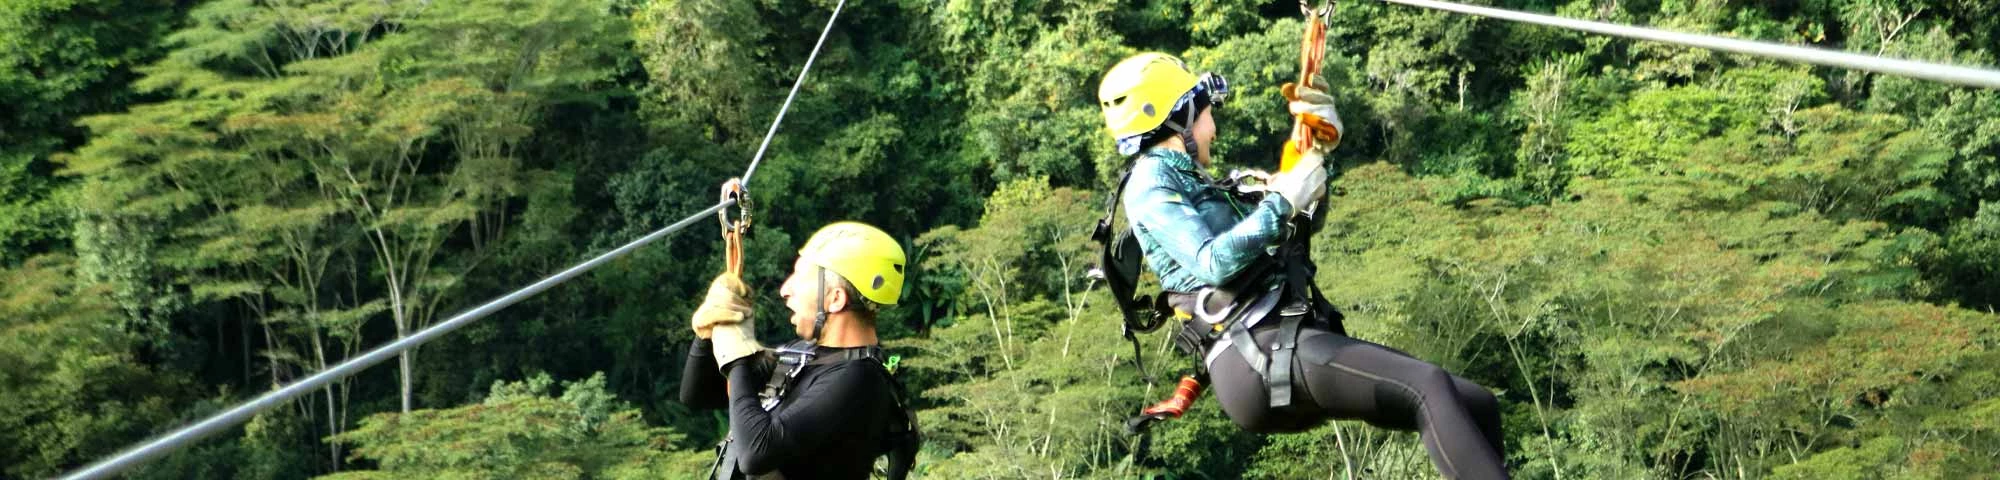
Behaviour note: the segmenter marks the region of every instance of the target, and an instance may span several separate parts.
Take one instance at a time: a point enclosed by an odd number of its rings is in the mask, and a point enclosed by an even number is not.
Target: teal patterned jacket
[[[1255,204],[1237,204],[1225,190],[1215,186],[1187,153],[1171,149],[1157,148],[1142,151],[1134,161],[1120,202],[1148,265],[1168,291],[1190,293],[1205,287],[1225,285],[1261,257],[1272,255],[1286,234],[1285,220],[1291,216],[1294,206],[1277,194],[1267,195]]]

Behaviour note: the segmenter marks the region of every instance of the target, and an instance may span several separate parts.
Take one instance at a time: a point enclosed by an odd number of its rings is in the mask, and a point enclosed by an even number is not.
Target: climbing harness
[[[871,361],[875,363],[871,369],[882,373],[890,387],[894,415],[879,451],[889,459],[886,471],[880,473],[892,480],[904,480],[912,469],[917,452],[921,444],[921,436],[915,413],[908,400],[906,389],[894,372],[902,357],[888,354],[879,346],[839,349],[836,355],[819,355],[820,348],[814,341],[801,339],[776,348],[776,368],[758,394],[760,407],[766,411],[774,411],[787,398],[799,375],[809,366],[823,366],[854,361]],[[736,452],[727,447],[734,441],[732,432],[716,446],[716,457],[710,468],[710,478],[721,480],[742,478],[734,468],[723,469],[737,464]]]

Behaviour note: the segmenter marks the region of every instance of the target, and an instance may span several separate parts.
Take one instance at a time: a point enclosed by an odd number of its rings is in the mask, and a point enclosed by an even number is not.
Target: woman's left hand
[[[1344,134],[1344,126],[1338,115],[1334,98],[1324,90],[1325,82],[1322,78],[1315,76],[1313,85],[1300,85],[1287,83],[1281,89],[1285,97],[1289,100],[1288,107],[1290,113],[1298,117],[1305,126],[1313,131],[1316,138],[1321,141],[1315,143],[1314,147],[1323,151],[1330,151],[1337,146]]]

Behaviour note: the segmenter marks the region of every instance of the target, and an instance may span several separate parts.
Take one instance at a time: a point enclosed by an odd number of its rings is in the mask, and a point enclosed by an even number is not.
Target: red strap
[[[1303,8],[1306,18],[1306,28],[1301,40],[1300,75],[1297,85],[1315,88],[1312,83],[1313,76],[1320,71],[1325,52],[1326,34],[1326,24],[1324,16],[1330,13],[1330,9],[1322,10]],[[1309,151],[1315,139],[1313,130],[1309,127],[1307,119],[1295,117],[1292,141],[1296,154]]]
[[[1192,376],[1184,376],[1177,385],[1173,396],[1141,411],[1142,415],[1158,415],[1162,414],[1176,418],[1182,416],[1200,394],[1202,385]]]

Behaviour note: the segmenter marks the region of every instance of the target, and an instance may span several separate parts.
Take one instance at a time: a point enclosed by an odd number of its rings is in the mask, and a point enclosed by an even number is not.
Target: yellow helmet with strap
[[[1198,98],[1219,106],[1227,91],[1226,83],[1219,75],[1193,73],[1182,60],[1166,54],[1149,52],[1135,55],[1122,60],[1108,71],[1100,83],[1098,99],[1107,127],[1123,155],[1136,154],[1145,136],[1168,124],[1170,115]],[[1177,131],[1184,130],[1192,122],[1191,118],[1171,126]],[[1197,112],[1186,112],[1191,116]]]
[[[813,235],[799,252],[801,258],[812,264],[833,272],[853,285],[862,296],[878,304],[893,305],[899,301],[903,286],[906,258],[900,243],[888,234],[872,226],[857,222],[837,222],[822,228]]]

